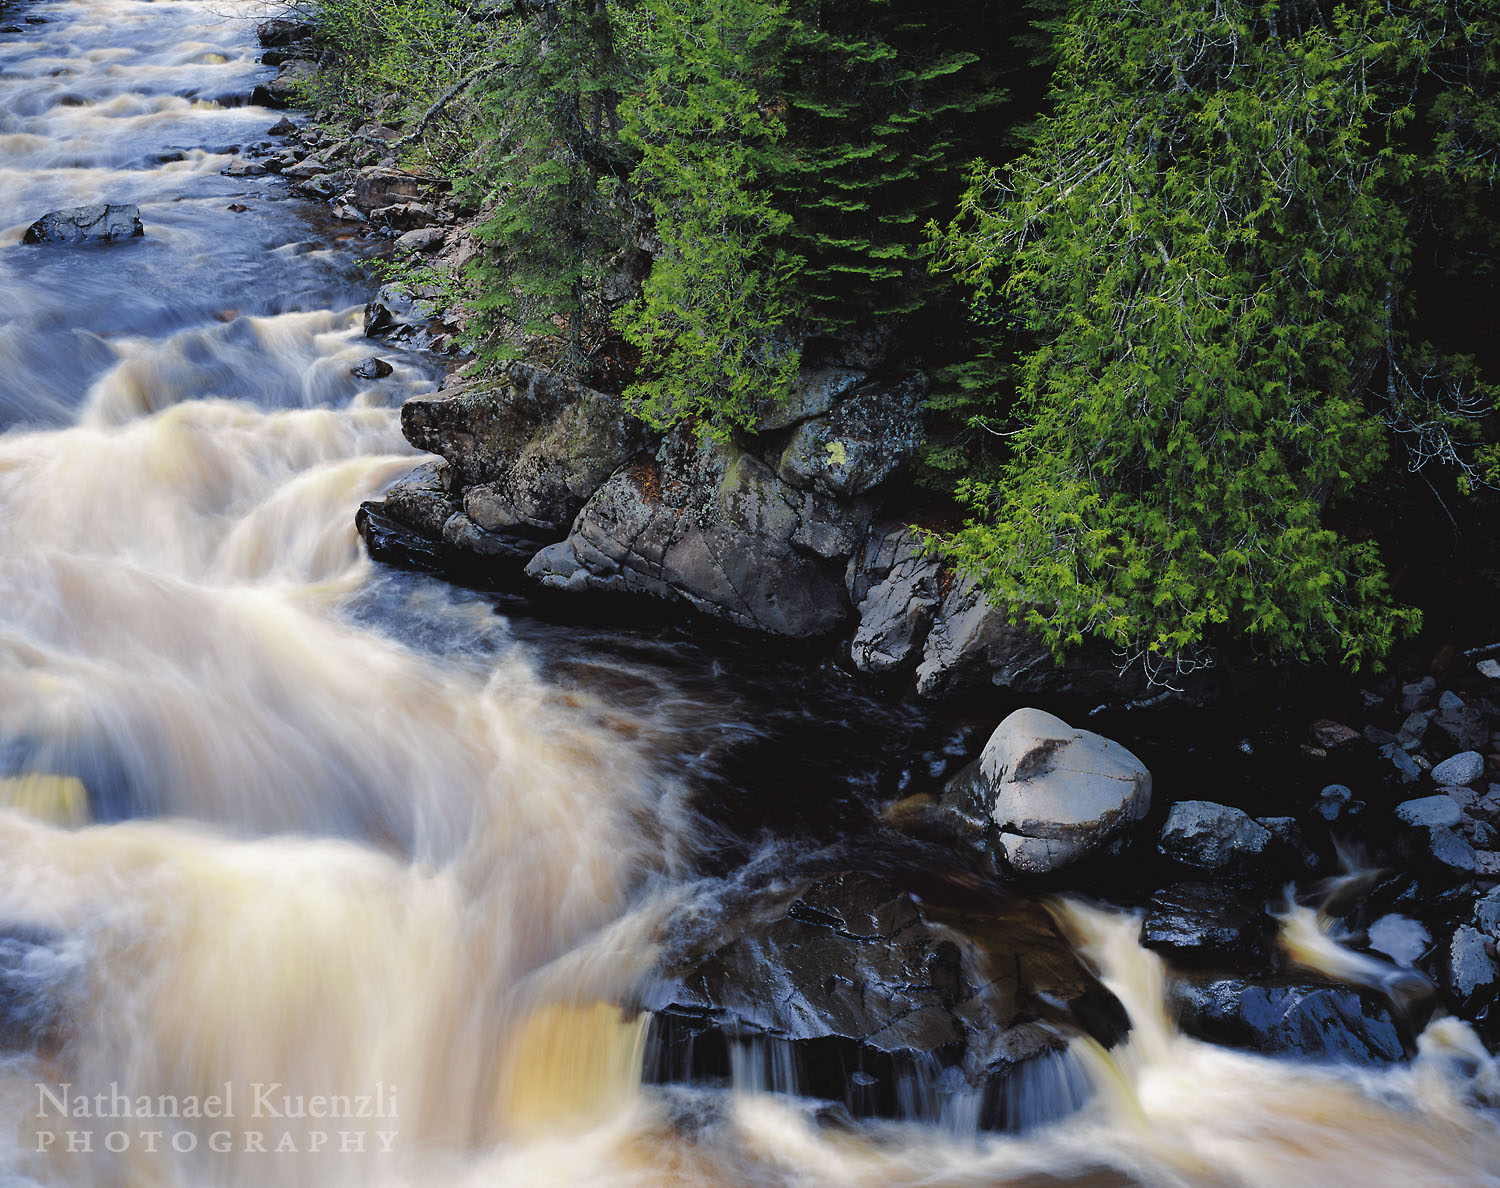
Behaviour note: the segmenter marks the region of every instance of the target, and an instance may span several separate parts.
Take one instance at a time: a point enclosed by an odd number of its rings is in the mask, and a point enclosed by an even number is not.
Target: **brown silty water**
[[[1177,1033],[1165,1009],[1160,963],[1135,943],[1136,920],[1073,903],[1055,909],[1132,1016],[1132,1040],[1109,1054],[1078,1040],[1070,1057],[1094,1090],[1083,1111],[1012,1137],[900,1121],[826,1127],[813,1106],[749,1074],[727,1090],[642,1086],[647,1018],[620,1008],[656,960],[660,922],[715,891],[694,860],[709,826],[691,809],[695,761],[723,731],[759,728],[733,691],[675,679],[671,663],[636,673],[606,651],[560,675],[554,658],[595,644],[562,628],[519,630],[480,596],[371,566],[353,530],[354,511],[413,464],[396,413],[403,397],[435,387],[438,371],[421,357],[383,350],[395,373],[372,384],[349,374],[370,351],[358,318],[368,287],[349,249],[317,242],[310,212],[274,180],[222,177],[236,147],[261,141],[275,114],[235,103],[258,78],[253,9],[236,0],[41,0],[1,17],[0,120],[0,789],[0,1016],[1,1183],[61,1185],[861,1185],[1429,1186],[1500,1184],[1494,1065],[1462,1024],[1435,1023],[1411,1064],[1379,1072],[1297,1065],[1207,1046]],[[24,227],[47,211],[100,201],[139,203],[147,236],[100,250],[20,246]],[[1335,943],[1304,917],[1294,921],[1298,958],[1357,979]]]

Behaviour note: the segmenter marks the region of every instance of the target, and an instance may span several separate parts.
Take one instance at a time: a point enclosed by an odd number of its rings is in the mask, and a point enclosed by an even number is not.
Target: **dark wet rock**
[[[451,470],[445,460],[433,460],[423,463],[390,487],[384,497],[384,513],[410,529],[434,540],[442,539],[444,527],[451,516],[460,509],[451,491]]]
[[[1208,965],[1224,967],[1243,962],[1262,962],[1267,957],[1274,928],[1258,892],[1227,884],[1185,883],[1154,893],[1142,923],[1141,944],[1162,953],[1179,965]]]
[[[357,378],[369,380],[377,380],[391,375],[394,369],[390,362],[375,356],[369,356],[351,370],[350,374]]]
[[[776,462],[777,474],[792,485],[839,497],[857,496],[878,486],[908,462],[922,442],[924,400],[928,386],[926,377],[918,373],[890,385],[865,385],[842,399],[826,413],[800,422]]]
[[[412,445],[447,458],[465,514],[481,532],[522,535],[541,542],[561,538],[587,501],[644,442],[643,427],[629,415],[620,399],[530,365],[512,364],[503,377],[408,400],[402,410],[402,430]],[[367,313],[367,332],[377,334],[386,316],[379,307]]]
[[[1185,866],[1207,871],[1242,874],[1255,870],[1271,845],[1272,836],[1269,830],[1240,809],[1206,801],[1184,801],[1173,805],[1163,828],[1158,848],[1164,855]]]
[[[73,245],[85,243],[101,243],[143,236],[144,232],[137,205],[131,204],[97,204],[49,213],[31,225],[24,234],[22,243]]]
[[[283,117],[274,124],[268,131],[269,135],[282,137],[292,135],[297,131],[298,127],[290,118]]]
[[[1352,743],[1360,738],[1360,733],[1341,723],[1328,719],[1321,719],[1312,723],[1310,734],[1314,742],[1324,749],[1334,749]]]
[[[1483,713],[1476,707],[1470,706],[1450,691],[1440,697],[1438,708],[1431,721],[1431,726],[1434,733],[1442,737],[1455,751],[1476,751],[1486,746],[1489,738],[1489,726]],[[1469,783],[1469,780],[1445,780],[1442,782]]]
[[[670,947],[673,954],[641,1004],[655,1012],[646,1060],[646,1079],[656,1082],[724,1082],[734,1065],[763,1086],[841,1102],[854,1116],[938,1117],[945,1099],[978,1097],[981,1126],[999,1129],[1027,1119],[1048,1120],[1080,1104],[1078,1086],[1058,1094],[1068,1041],[1083,1033],[1110,1047],[1124,1037],[1130,1023],[1121,1005],[1072,953],[1043,908],[1022,899],[973,904],[962,910],[915,898],[889,882],[863,874],[845,872],[801,885],[718,922],[710,936]]]
[[[1409,751],[1420,745],[1426,734],[1430,723],[1431,711],[1412,711],[1403,722],[1396,735],[1396,741],[1398,745]]]
[[[262,22],[257,27],[257,35],[260,45],[264,47],[284,47],[295,42],[307,40],[314,35],[314,27],[309,22],[286,18],[278,18]]]
[[[242,158],[236,158],[221,172],[230,177],[247,177],[264,175],[268,171],[262,163],[246,160]]]
[[[294,57],[281,63],[276,78],[255,87],[251,95],[251,102],[272,109],[289,107],[297,101],[303,87],[317,77],[317,68],[314,62]]]
[[[1272,842],[1267,855],[1279,866],[1291,873],[1298,873],[1316,869],[1321,865],[1319,857],[1309,844],[1300,822],[1294,816],[1256,818],[1257,822],[1270,831]]]
[[[840,629],[851,613],[843,583],[844,562],[857,544],[870,510],[837,505],[822,495],[790,487],[753,454],[729,441],[699,441],[691,427],[672,431],[655,457],[618,470],[585,503],[566,541],[541,551],[526,571],[546,589],[641,594],[667,599],[742,627],[794,638],[817,637]]]
[[[1477,872],[1477,857],[1472,845],[1456,831],[1450,828],[1436,828],[1428,831],[1428,853],[1439,868],[1459,878],[1466,878]]]
[[[392,310],[384,304],[377,301],[371,301],[365,305],[363,317],[363,332],[366,337],[376,338],[395,328],[398,324],[398,320]]]
[[[1218,978],[1180,981],[1172,987],[1171,1001],[1184,1032],[1210,1042],[1269,1054],[1343,1063],[1380,1064],[1402,1060],[1407,1054],[1406,1038],[1387,1000],[1376,993],[1341,984],[1285,979]]]
[[[80,991],[85,959],[82,944],[63,935],[24,925],[0,925],[0,1050],[47,1053],[56,1049],[62,1040],[70,998]]]
[[[979,759],[954,777],[942,795],[943,804],[962,817],[976,822],[975,828],[993,841],[1000,869],[1026,874],[1047,874],[1091,856],[1115,851],[1150,809],[1151,776],[1140,760],[1119,744],[1094,733],[1074,728],[1052,714],[1030,708],[1013,712],[994,730]]]
[[[413,569],[436,573],[455,574],[462,568],[463,558],[456,554],[452,546],[441,540],[435,540],[417,532],[388,515],[381,502],[366,502],[361,504],[356,516],[356,528],[364,542],[369,556],[374,560],[405,569]]]
[[[1478,751],[1470,750],[1451,757],[1433,767],[1431,774],[1434,782],[1440,785],[1470,785],[1478,783],[1483,776],[1485,763],[1483,756]]]
[[[1423,776],[1423,768],[1408,752],[1392,740],[1379,747],[1379,754],[1396,770],[1403,782],[1410,783],[1415,782]]]
[[[1417,682],[1402,686],[1397,704],[1400,711],[1405,714],[1430,708],[1433,703],[1431,695],[1436,688],[1436,680],[1428,675]]]

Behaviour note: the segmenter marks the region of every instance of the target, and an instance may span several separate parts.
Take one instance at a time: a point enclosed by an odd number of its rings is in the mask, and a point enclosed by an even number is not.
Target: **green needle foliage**
[[[641,417],[661,427],[691,419],[715,434],[752,423],[757,409],[778,400],[796,378],[799,356],[790,328],[795,316],[793,284],[801,260],[781,245],[790,221],[766,187],[766,175],[786,129],[782,118],[765,96],[776,92],[776,51],[787,31],[785,0],[725,0],[710,10],[692,0],[643,0],[651,21],[649,73],[622,110],[625,140],[641,154],[633,180],[652,212],[658,246],[640,298],[617,319],[625,338],[642,352],[643,374],[625,393]]]
[[[1323,524],[1324,507],[1376,473],[1387,455],[1387,428],[1365,397],[1376,359],[1398,367],[1397,298],[1414,245],[1407,200],[1416,175],[1411,89],[1434,49],[1429,7],[1356,0],[1328,8],[1235,0],[1080,0],[1066,24],[1051,114],[1032,149],[1006,171],[977,168],[957,219],[937,237],[948,265],[976,287],[981,303],[1012,307],[1024,320],[1035,346],[1023,356],[1010,459],[997,479],[960,485],[975,514],[955,548],[1000,603],[1013,607],[1060,651],[1099,636],[1161,678],[1199,661],[1215,641],[1243,636],[1270,653],[1370,664],[1418,622],[1415,611],[1392,606],[1375,544],[1350,542]]]

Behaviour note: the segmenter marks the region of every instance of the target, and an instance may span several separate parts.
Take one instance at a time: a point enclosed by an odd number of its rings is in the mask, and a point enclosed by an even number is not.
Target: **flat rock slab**
[[[145,232],[135,204],[96,204],[48,213],[31,225],[23,235],[23,243],[73,245],[85,243],[102,243],[143,236]]]

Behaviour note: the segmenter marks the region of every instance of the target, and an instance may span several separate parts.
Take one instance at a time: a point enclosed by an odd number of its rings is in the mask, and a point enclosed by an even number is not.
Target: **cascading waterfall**
[[[1011,1137],[979,1137],[963,1122],[823,1127],[812,1104],[772,1090],[796,1085],[796,1070],[744,1052],[736,1093],[639,1086],[648,1019],[621,1007],[655,960],[659,923],[703,890],[691,868],[701,826],[685,806],[683,757],[703,753],[705,722],[734,704],[689,712],[682,691],[638,704],[542,676],[528,647],[482,598],[371,566],[352,529],[354,510],[412,464],[395,409],[438,378],[423,358],[384,348],[394,374],[371,384],[350,374],[369,350],[357,318],[367,283],[272,180],[221,177],[235,146],[256,142],[275,116],[228,100],[248,93],[256,74],[252,7],[240,0],[38,0],[24,10],[45,20],[0,38],[0,803],[0,936],[0,1162],[9,1183],[88,1185],[1045,1185],[1500,1184],[1496,1068],[1465,1027],[1435,1024],[1411,1066],[1378,1072],[1307,1068],[1213,1048],[1178,1035],[1165,1011],[1161,966],[1135,943],[1135,920],[1074,904],[1058,909],[1135,1021],[1130,1044],[1108,1055],[1079,1042],[1067,1062],[1089,1074],[1093,1100],[1073,1119]],[[47,211],[102,200],[140,204],[147,238],[97,251],[19,247],[24,226]],[[99,1101],[110,1118],[61,1118],[55,1104]]]

